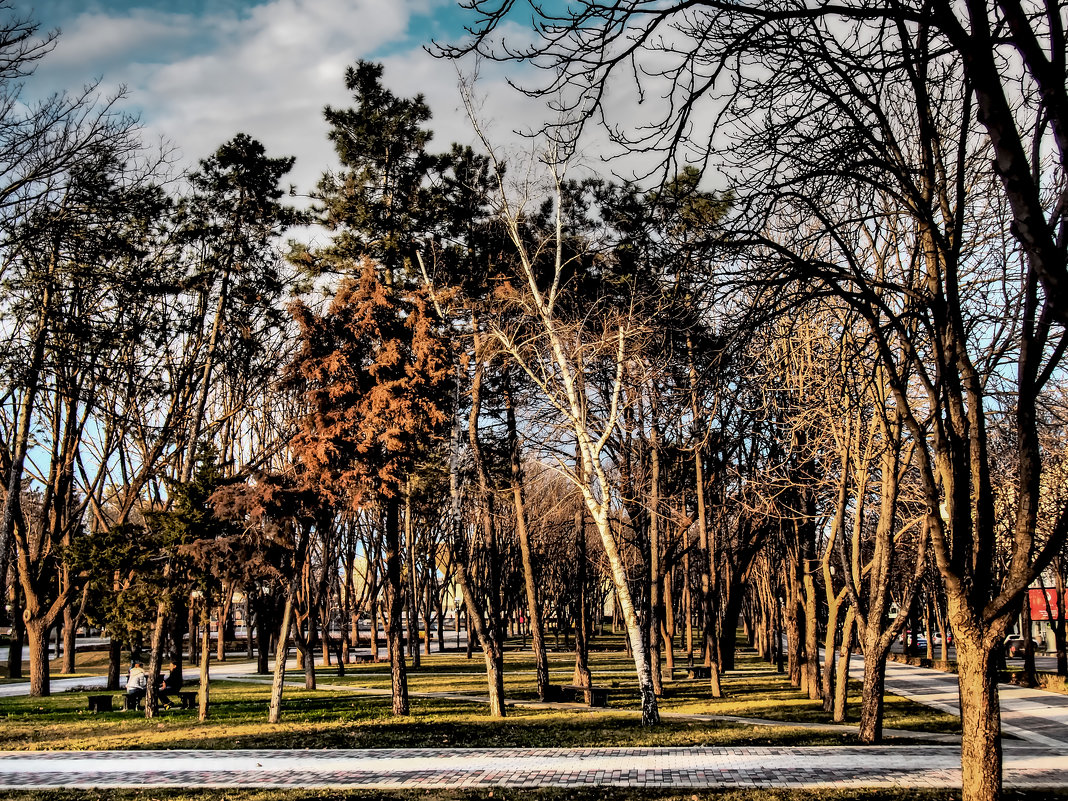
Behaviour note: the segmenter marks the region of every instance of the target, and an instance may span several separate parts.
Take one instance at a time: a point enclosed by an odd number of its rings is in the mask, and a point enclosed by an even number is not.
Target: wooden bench
[[[694,666],[688,669],[688,678],[693,679],[711,679],[711,668],[708,666]]]
[[[143,708],[142,703],[144,698],[144,694],[136,694],[124,693],[122,707],[123,711],[137,710]]]
[[[181,709],[189,709],[198,708],[198,691],[180,691],[178,695]]]
[[[608,689],[601,687],[585,687],[574,685],[561,686],[557,685],[548,685],[547,700],[575,703],[582,703],[592,707],[607,707],[607,701]]]
[[[110,695],[92,695],[88,696],[88,707],[90,712],[108,712],[113,711],[113,697]]]

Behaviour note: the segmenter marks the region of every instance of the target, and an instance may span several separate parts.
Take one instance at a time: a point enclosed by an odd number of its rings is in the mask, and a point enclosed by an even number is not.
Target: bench
[[[144,697],[144,693],[136,694],[124,693],[122,707],[123,711],[128,711],[141,709]]]
[[[586,687],[574,685],[561,686],[557,685],[548,685],[546,697],[547,701],[582,703],[592,707],[607,707],[607,701],[608,689],[600,687]]]
[[[113,697],[110,695],[88,695],[88,707],[90,712],[108,712],[113,711]]]
[[[178,694],[180,706],[183,709],[192,709],[198,707],[198,691],[180,691]]]
[[[694,666],[688,669],[688,678],[693,679],[711,679],[711,668],[708,666]]]

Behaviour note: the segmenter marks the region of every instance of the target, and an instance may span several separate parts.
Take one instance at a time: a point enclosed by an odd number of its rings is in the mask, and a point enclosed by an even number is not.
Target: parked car
[[[1018,635],[1009,635],[1004,642],[1004,649],[1006,657],[1014,658],[1019,656],[1023,656],[1025,645],[1025,641],[1023,637]]]

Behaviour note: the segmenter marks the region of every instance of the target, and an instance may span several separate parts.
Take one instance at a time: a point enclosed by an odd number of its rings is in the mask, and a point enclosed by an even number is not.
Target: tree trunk
[[[70,675],[76,672],[75,658],[76,652],[76,632],[79,616],[75,613],[73,601],[64,606],[62,631],[63,641],[63,654],[61,670],[62,674]],[[69,577],[65,579],[65,583],[69,582]],[[63,572],[67,572],[65,567]]]
[[[23,647],[26,636],[26,628],[22,612],[21,597],[19,586],[14,586],[12,596],[12,615],[7,658],[8,670],[8,677],[14,679],[23,677],[22,663],[23,659]],[[17,582],[17,577],[12,578]]]
[[[869,641],[865,649],[864,668],[859,730],[859,738],[863,743],[870,744],[881,742],[882,733],[886,656],[869,637]]]
[[[834,702],[832,719],[836,724],[845,722],[847,715],[847,708],[850,661],[855,640],[855,609],[850,605],[846,613],[842,631],[841,643],[839,647],[834,696]]]
[[[941,642],[940,649],[940,659],[943,663],[948,661],[948,640],[945,621],[945,617],[941,609],[940,605],[936,599],[934,606],[935,612],[936,624],[939,630]]]
[[[169,656],[175,661],[179,677],[183,675],[183,646],[188,617],[187,608],[189,604],[189,594],[180,591],[172,600],[172,610],[169,623],[169,632],[170,638],[169,649]]]
[[[294,583],[287,591],[285,604],[276,644],[275,663],[273,675],[268,719],[269,723],[275,724],[280,723],[286,664],[288,653],[288,641],[293,615],[294,601],[296,588]]]
[[[642,637],[641,628],[629,588],[627,576],[611,527],[607,505],[601,503],[591,495],[586,495],[587,506],[598,529],[611,570],[617,603],[621,613],[637,674],[642,713],[642,725],[655,725],[661,723],[656,695]]]
[[[1032,623],[1030,601],[1027,591],[1025,592],[1021,612],[1021,626],[1024,643],[1024,667],[1021,682],[1028,687],[1035,687],[1037,683],[1037,678],[1035,660],[1035,649],[1032,630]]]
[[[1065,616],[1066,612],[1064,576],[1060,564],[1055,562],[1054,567],[1054,578],[1057,595],[1056,608],[1056,614],[1057,618],[1053,625],[1056,645],[1057,672],[1058,676],[1068,676],[1068,637],[1066,637],[1066,625]]]
[[[371,629],[370,633],[371,645],[372,659],[374,663],[379,663],[380,657],[379,615],[380,611],[377,597],[377,593],[370,598],[369,611]]]
[[[150,719],[155,717],[157,710],[157,686],[160,673],[167,618],[169,609],[169,594],[165,591],[158,604],[156,618],[153,630],[146,688],[145,701],[145,718]],[[164,571],[164,582],[170,579],[171,567],[169,560]]]
[[[577,571],[575,607],[575,663],[572,682],[573,686],[588,687],[592,685],[592,678],[588,661],[589,637],[589,616],[587,586],[587,574],[586,511],[581,501],[574,514],[573,525]],[[581,464],[581,456],[576,452],[576,470]],[[557,636],[558,641],[562,617],[558,615]]]
[[[217,611],[217,622],[218,630],[216,654],[217,661],[224,662],[226,658],[225,648],[226,642],[226,630],[233,603],[233,587],[232,583],[228,583],[223,586]]]
[[[927,593],[925,592],[924,617],[926,632],[926,658],[930,660],[934,659],[934,626],[932,606],[932,601]]]
[[[257,608],[256,617],[257,675],[266,675],[269,671],[269,660],[270,638],[269,624],[273,615],[268,615],[269,603],[273,606],[273,599],[268,596],[257,594],[256,599]]]
[[[746,571],[741,574],[741,579],[732,578],[727,582],[723,594],[723,623],[720,633],[720,646],[719,651],[722,661],[720,666],[723,672],[734,669],[737,646],[737,622],[741,612],[744,593],[742,582],[748,573],[748,565]]]
[[[694,640],[694,616],[692,590],[690,576],[690,558],[688,545],[684,544],[682,571],[683,577],[683,607],[685,611],[685,634],[687,666],[693,668]]]
[[[404,520],[405,542],[407,554],[408,580],[406,584],[407,625],[408,637],[408,652],[412,660],[412,669],[420,668],[419,628],[418,607],[416,599],[417,588],[414,532],[410,494],[411,490],[410,478],[405,491],[404,512]]]
[[[805,568],[802,583],[805,612],[805,667],[808,696],[810,700],[823,700],[824,694],[820,680],[818,649],[818,642],[817,593],[812,569]],[[810,566],[815,565],[815,560],[806,559],[806,563]]]
[[[109,638],[107,678],[106,689],[110,691],[118,691],[120,688],[122,642],[113,636]]]
[[[665,664],[668,681],[674,681],[674,648],[676,629],[676,622],[673,571],[668,570],[664,575],[664,601],[665,617],[662,638],[664,645]]]
[[[649,656],[654,692],[658,695],[663,695],[663,682],[661,668],[662,651],[661,638],[661,628],[665,617],[662,592],[659,513],[660,491],[659,438],[654,424],[651,428],[649,448],[650,452],[649,535],[649,587],[650,591]]]
[[[207,720],[209,711],[210,685],[210,652],[211,648],[210,627],[210,619],[207,600],[205,596],[201,616],[201,624],[202,628],[201,637],[199,676],[200,683],[198,697],[198,719],[202,722]],[[220,614],[220,637],[222,634],[222,622]]]
[[[773,594],[774,614],[774,626],[773,647],[776,669],[777,673],[781,674],[785,672],[784,659],[784,645],[783,641],[787,636],[784,630],[784,620],[783,603],[776,594]]]
[[[962,734],[961,753],[963,784],[962,801],[999,801],[1002,789],[1002,749],[1000,733],[1000,711],[993,651],[970,647],[957,638],[957,659],[960,694]]]
[[[791,685],[799,688],[802,684],[802,673],[801,656],[802,642],[798,595],[796,588],[796,558],[790,556],[786,570],[786,579],[783,583],[786,596],[784,606],[784,619],[786,638],[787,658],[787,668]]]
[[[30,697],[45,697],[50,695],[50,679],[49,644],[50,628],[39,618],[26,622],[26,632],[28,644],[30,675]]]
[[[520,548],[527,604],[527,613],[532,639],[532,646],[536,669],[537,691],[539,700],[544,702],[547,698],[549,680],[549,668],[544,639],[542,618],[535,577],[532,553],[526,519],[521,458],[514,405],[509,378],[505,384],[504,393],[508,442],[510,455],[510,479],[516,519],[516,527]]]
[[[406,667],[403,643],[402,615],[404,602],[404,588],[401,576],[400,529],[400,503],[398,498],[387,498],[385,502],[386,510],[385,533],[386,557],[386,570],[389,593],[389,623],[387,635],[391,669],[392,711],[394,715],[402,716],[410,714],[406,676]]]
[[[832,689],[836,686],[837,656],[836,644],[839,636],[839,619],[842,612],[844,593],[836,596],[828,593],[828,617],[824,643],[823,707],[825,712],[833,712],[835,698]]]

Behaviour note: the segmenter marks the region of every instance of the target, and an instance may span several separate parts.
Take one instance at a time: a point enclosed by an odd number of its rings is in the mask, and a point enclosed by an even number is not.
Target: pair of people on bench
[[[127,680],[126,692],[135,707],[140,704],[146,693],[148,678],[142,661],[134,660],[131,665]],[[161,679],[157,693],[157,703],[167,708],[171,702],[170,694],[176,694],[181,690],[182,684],[181,673],[176,662],[171,660],[169,673]]]

